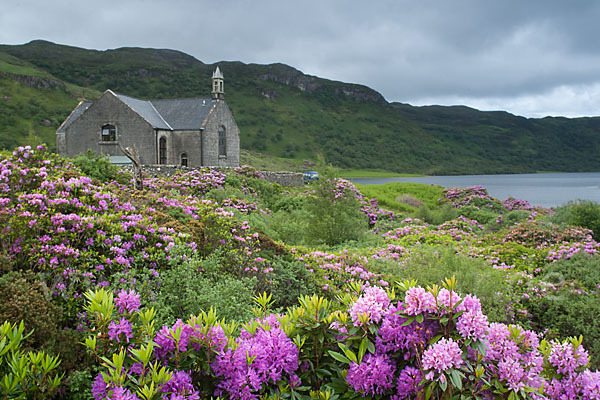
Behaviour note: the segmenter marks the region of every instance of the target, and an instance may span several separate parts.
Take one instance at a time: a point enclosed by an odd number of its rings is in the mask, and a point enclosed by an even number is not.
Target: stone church
[[[103,154],[115,159],[124,157],[120,146],[136,148],[143,165],[165,164],[192,167],[238,167],[240,160],[240,133],[231,111],[224,99],[224,78],[218,66],[212,77],[212,97],[157,100],[143,100],[115,93],[110,90],[105,91],[99,99],[93,102],[81,101],[57,131],[57,150],[59,154],[73,157],[90,149],[97,154]]]

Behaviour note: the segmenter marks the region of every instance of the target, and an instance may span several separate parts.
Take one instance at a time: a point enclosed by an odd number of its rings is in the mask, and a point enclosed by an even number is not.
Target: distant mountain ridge
[[[321,153],[329,163],[346,168],[379,169],[408,173],[443,174],[519,173],[542,171],[600,171],[600,118],[554,118],[530,119],[503,112],[484,112],[463,106],[435,106],[417,107],[400,103],[388,103],[380,93],[363,85],[339,82],[308,75],[284,64],[261,65],[226,62],[207,64],[182,52],[165,49],[122,48],[103,51],[84,49],[38,40],[22,45],[0,45],[0,148],[10,148],[22,143],[45,141],[53,144],[55,130],[82,97],[93,99],[106,89],[142,99],[152,99],[205,96],[210,93],[210,75],[218,64],[225,74],[226,99],[233,111],[241,131],[242,148],[279,156],[300,159],[314,159],[316,153]]]

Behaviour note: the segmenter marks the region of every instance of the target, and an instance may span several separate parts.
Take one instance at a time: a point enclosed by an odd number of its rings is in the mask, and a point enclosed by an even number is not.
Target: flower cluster
[[[390,300],[386,292],[378,286],[373,286],[365,289],[364,291],[353,305],[349,312],[355,326],[367,325],[380,322],[390,303]]]
[[[440,201],[451,204],[454,207],[459,209],[463,207],[470,206],[480,209],[499,210],[502,208],[502,204],[496,199],[490,196],[487,191],[483,186],[471,186],[473,187],[461,188],[457,187],[446,189],[442,192],[443,197]]]
[[[253,333],[237,339],[235,349],[229,348],[219,354],[212,367],[217,377],[222,378],[217,385],[217,396],[226,392],[231,399],[258,399],[258,392],[263,386],[275,384],[282,380],[296,380],[295,372],[298,368],[298,349],[294,344],[279,327],[267,327],[261,326]]]

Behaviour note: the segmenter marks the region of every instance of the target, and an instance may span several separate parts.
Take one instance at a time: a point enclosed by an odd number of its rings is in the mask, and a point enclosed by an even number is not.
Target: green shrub
[[[439,225],[447,221],[452,220],[458,217],[459,213],[457,209],[447,204],[445,204],[432,209],[425,205],[419,207],[415,213],[415,217],[420,219],[430,224]]]
[[[102,182],[116,181],[125,185],[128,181],[128,176],[119,172],[119,168],[111,163],[106,155],[97,155],[92,151],[88,149],[87,153],[78,155],[71,161],[81,170],[84,175]]]
[[[480,208],[475,205],[470,205],[462,207],[459,211],[459,214],[467,218],[477,220],[480,224],[485,225],[496,221],[499,215],[499,211],[495,211],[491,208]]]
[[[545,269],[545,273],[541,278],[558,286],[562,286],[567,282],[575,288],[582,289],[589,292],[596,291],[600,289],[597,285],[600,284],[600,266],[598,258],[584,253],[579,253],[568,259],[562,259],[554,263],[548,264]]]
[[[29,334],[25,334],[25,326],[22,321],[18,324],[6,321],[0,327],[0,375],[3,379],[0,384],[0,399],[44,399],[51,398],[58,388],[63,376],[56,371],[61,362],[58,356],[53,357],[43,351],[24,351],[23,345]]]
[[[279,257],[274,260],[273,267],[271,274],[272,283],[270,289],[272,295],[275,301],[274,307],[279,307],[286,308],[297,304],[297,299],[302,296],[308,295],[316,292],[317,288],[312,276],[307,267],[300,261]]]
[[[593,231],[593,237],[596,241],[600,241],[600,204],[587,200],[579,200],[575,202],[571,202],[557,208],[555,214],[552,219],[553,222],[582,227]]]
[[[600,326],[597,322],[600,318],[600,303],[598,295],[579,294],[575,289],[563,288],[554,295],[546,296],[541,299],[532,299],[528,304],[528,309],[533,327],[540,330],[544,329],[548,330],[547,337],[555,337],[584,336],[583,345],[590,355],[590,368],[595,369],[600,368]]]
[[[24,322],[28,328],[33,329],[33,334],[23,343],[27,346],[34,348],[43,348],[59,331],[59,325],[61,317],[61,309],[51,302],[50,289],[31,272],[13,271],[0,276],[0,321],[8,321],[15,323]]]
[[[301,245],[307,243],[307,236],[308,222],[310,217],[307,211],[303,210],[292,210],[288,212],[283,210],[275,212],[271,215],[268,221],[268,229],[265,233],[269,235],[275,240],[279,240],[291,245]]]
[[[360,210],[361,206],[357,198],[347,189],[341,195],[336,187],[336,180],[325,180],[314,186],[316,192],[314,197],[308,197],[306,209],[309,213],[307,232],[307,241],[312,244],[337,245],[352,240],[359,240],[366,230],[368,221],[366,215]]]
[[[499,216],[497,216],[496,220],[491,220],[486,223],[486,228],[491,231],[498,231],[504,228],[507,228],[526,221],[529,217],[531,215],[529,211],[523,210],[513,210]]]
[[[438,207],[438,199],[441,197],[443,188],[438,186],[414,183],[402,183],[395,182],[379,185],[356,185],[366,198],[376,198],[380,207],[396,211],[405,212],[412,212],[416,209],[424,205],[430,209],[434,209]]]
[[[157,310],[157,322],[160,326],[164,324],[171,325],[178,319],[186,320],[191,315],[198,315],[203,311],[207,312],[212,306],[216,311],[218,316],[227,320],[246,321],[252,316],[252,298],[254,294],[255,280],[246,278],[239,279],[220,273],[220,269],[218,256],[214,255],[206,260],[198,260],[192,259],[175,266],[161,274],[160,281],[160,288],[157,293],[154,306]]]

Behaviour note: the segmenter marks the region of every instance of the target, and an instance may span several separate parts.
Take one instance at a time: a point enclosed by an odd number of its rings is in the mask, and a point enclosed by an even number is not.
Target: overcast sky
[[[290,65],[308,74],[330,79],[367,85],[381,93],[388,101],[398,101],[415,105],[438,104],[447,105],[462,104],[485,110],[504,110],[527,117],[600,115],[600,1],[590,0],[555,1],[551,0],[358,0],[213,0],[104,0],[100,1],[40,0],[0,0],[0,44],[22,44],[35,39],[43,39],[62,44],[100,50],[131,46],[174,49],[185,52],[208,64],[223,60],[265,64],[280,62]]]

